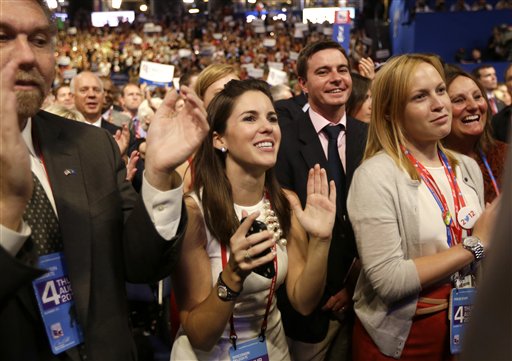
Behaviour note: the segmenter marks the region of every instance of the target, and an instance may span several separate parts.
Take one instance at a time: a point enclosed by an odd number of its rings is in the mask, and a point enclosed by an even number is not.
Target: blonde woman
[[[355,233],[362,269],[354,294],[354,307],[357,317],[354,330],[353,345],[354,360],[452,360],[449,344],[448,301],[452,288],[467,286],[474,282],[474,270],[488,249],[492,224],[495,215],[496,203],[484,211],[482,173],[473,159],[444,149],[440,142],[451,130],[452,112],[441,63],[436,57],[418,54],[410,54],[391,58],[377,74],[372,87],[373,99],[369,136],[363,163],[355,172],[348,198],[348,211]]]

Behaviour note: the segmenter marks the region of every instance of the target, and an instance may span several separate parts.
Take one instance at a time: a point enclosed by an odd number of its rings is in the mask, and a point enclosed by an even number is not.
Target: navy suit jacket
[[[186,222],[185,207],[181,204],[182,214],[177,236],[170,241],[165,241],[155,229],[142,200],[125,179],[126,170],[112,136],[104,130],[68,120],[46,112],[42,111],[33,118],[33,134],[39,143],[54,197],[63,241],[63,250],[74,295],[77,316],[85,335],[85,350],[89,360],[134,360],[136,355],[128,318],[125,281],[140,283],[157,281],[170,274],[177,257]],[[31,281],[45,272],[32,267],[12,257],[0,246],[0,360],[53,360],[33,294]],[[73,169],[76,174],[64,174],[65,169]]]
[[[304,208],[307,196],[307,181],[309,169],[318,163],[322,168],[327,168],[327,160],[319,139],[308,113],[303,112],[297,105],[288,100],[275,103],[281,128],[282,138],[275,170],[279,181],[284,188],[291,189],[297,194]],[[292,308],[287,299],[286,293],[280,290],[278,300],[287,336],[303,342],[319,342],[324,338],[327,331],[330,314],[319,310],[328,298],[344,288],[343,282],[357,252],[354,235],[346,211],[343,207],[338,206],[331,244],[329,252],[327,282],[323,298],[315,312],[307,317],[302,316]],[[346,188],[344,194],[338,195],[346,198],[353,174],[361,162],[367,140],[367,125],[353,118],[347,117],[346,136],[346,163],[345,178]]]

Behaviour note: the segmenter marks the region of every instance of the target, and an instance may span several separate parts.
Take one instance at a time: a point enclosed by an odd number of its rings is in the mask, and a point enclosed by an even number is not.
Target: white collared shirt
[[[337,124],[332,123],[316,112],[310,107],[308,111],[310,118],[319,138],[326,158],[327,160],[328,148],[328,137],[321,131],[325,126],[341,124],[345,127],[345,131],[341,131],[338,137],[338,149],[339,153],[344,169],[346,169],[346,156],[345,152],[346,146],[346,135],[345,137],[347,120],[345,112]]]

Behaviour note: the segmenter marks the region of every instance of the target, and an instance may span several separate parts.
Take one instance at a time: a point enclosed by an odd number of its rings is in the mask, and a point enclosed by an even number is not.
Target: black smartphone
[[[271,261],[267,263],[260,266],[256,267],[253,271],[262,276],[271,279],[275,276],[275,270],[274,263],[275,262]],[[268,229],[267,228],[266,224],[260,221],[254,220],[246,236],[247,237],[252,234],[258,233]],[[268,248],[254,257],[260,257],[265,255],[271,252],[271,248]],[[246,217],[241,219],[240,224],[244,221]]]

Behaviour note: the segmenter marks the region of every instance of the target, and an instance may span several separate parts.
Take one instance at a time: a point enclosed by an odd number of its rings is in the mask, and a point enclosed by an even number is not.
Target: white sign
[[[287,76],[286,72],[273,68],[269,68],[269,73],[267,79],[267,83],[273,86],[283,84],[287,84],[288,80],[288,76]]]
[[[178,52],[179,57],[182,58],[188,58],[192,56],[192,51],[189,49],[179,49]]]
[[[160,86],[171,85],[173,80],[174,72],[174,66],[172,65],[163,64],[146,61],[141,62],[139,77],[141,83],[146,83],[150,85],[156,85]]]
[[[252,78],[259,79],[263,78],[264,73],[263,69],[255,68],[250,68],[252,69],[248,69],[248,75]]]
[[[297,52],[290,51],[289,56],[290,60],[297,60],[299,55],[299,53]]]
[[[263,40],[263,46],[268,47],[275,47],[276,45],[276,39],[271,38],[267,38]]]
[[[248,63],[246,64],[242,64],[241,67],[247,69],[245,70],[249,72],[250,69],[254,69],[254,64],[252,63]]]
[[[330,24],[334,23],[335,19],[335,15],[336,11],[349,11],[351,19],[354,19],[355,15],[355,8],[351,7],[326,7],[322,8],[303,8],[303,23],[307,24],[308,21],[315,24],[321,24],[326,21],[330,23]]]
[[[279,70],[283,70],[284,64],[280,62],[274,62],[268,61],[267,64],[269,67],[270,68],[276,69]]]

